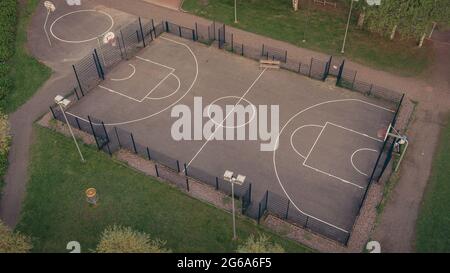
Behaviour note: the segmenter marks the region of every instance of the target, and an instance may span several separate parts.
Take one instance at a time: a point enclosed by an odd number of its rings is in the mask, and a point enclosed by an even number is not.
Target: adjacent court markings
[[[308,107],[300,111],[295,114],[284,124],[279,133],[277,138],[275,147],[278,147],[281,135],[286,128],[295,118],[309,110],[325,105],[335,103],[353,102],[362,103],[371,107],[381,109],[390,112],[394,113],[396,111],[381,106],[358,99],[340,99],[336,100],[332,100],[319,103]],[[346,233],[351,233],[345,229],[326,221],[307,213],[299,208],[299,207],[286,190],[279,175],[276,160],[276,154],[277,150],[274,150],[272,159],[275,173],[276,177],[282,190],[291,203],[298,211],[304,215],[316,220],[324,224]]]
[[[298,151],[293,143],[293,138],[297,131],[298,131],[304,128],[310,127],[323,128],[324,126],[313,124],[307,124],[309,125],[304,125],[294,130],[292,134],[291,135],[290,140],[291,146],[294,151],[295,152],[301,157],[304,159],[307,157],[305,156]]]
[[[223,123],[226,121],[229,116],[229,115],[233,113],[236,107],[252,89],[254,86],[262,76],[267,69],[268,68],[264,68],[264,69],[257,77],[250,86],[243,94],[236,103],[231,110],[222,121],[220,125],[220,126],[215,127],[214,131],[200,148],[191,160],[187,163],[186,167],[187,167],[193,162],[203,149],[209,142],[214,136],[219,127],[223,127]]]
[[[185,93],[177,100],[163,109],[152,114],[139,118],[132,120],[121,122],[110,123],[106,123],[103,125],[107,126],[115,126],[133,123],[148,119],[153,117],[163,112],[177,104],[180,101],[188,94],[195,84],[197,80],[199,72],[198,60],[195,54],[189,46],[184,43],[173,40],[169,38],[163,37],[165,36],[160,36],[159,38],[173,43],[178,44],[186,48],[192,56],[194,61],[195,69],[195,74],[194,78],[192,82]],[[68,112],[65,113],[69,115],[70,115],[86,122],[90,122],[88,120],[72,113]],[[92,123],[95,125],[101,125],[103,124],[98,123]]]
[[[100,36],[102,36],[108,32],[112,29],[114,25],[114,21],[111,15],[103,11],[99,10],[91,9],[87,9],[89,10],[79,10],[70,12],[63,15],[54,20],[50,27],[50,32],[53,37],[58,40],[62,42],[71,43],[82,43],[92,41],[96,39]],[[110,25],[107,30],[103,32],[98,34],[91,38],[83,40],[69,40],[63,39],[54,34],[53,29],[54,25],[61,19],[67,16],[77,13],[82,13],[84,12],[97,12],[106,15],[109,19],[111,24]]]
[[[362,148],[360,149],[359,149],[353,152],[350,159],[352,165],[355,170],[361,174],[365,176],[367,176],[369,175],[365,173],[358,169],[354,163],[354,161],[353,159],[356,154],[361,151],[367,151],[374,152],[378,153],[378,151],[373,149],[367,148]]]
[[[136,67],[132,64],[127,64],[132,68],[132,72],[129,76],[122,78],[112,78],[109,80],[116,81],[122,81],[127,80],[133,77],[136,71]]]
[[[236,126],[224,126],[215,121],[211,116],[210,108],[213,105],[218,101],[224,99],[231,98],[235,98],[239,99],[241,97],[235,96],[225,96],[216,99],[208,105],[207,112],[207,114],[209,118],[215,125],[220,126],[227,129],[233,129],[240,128],[244,126],[245,126],[251,122],[256,118],[256,114],[257,110],[256,111],[256,106],[249,101],[248,99],[243,98],[241,99],[248,103],[252,108],[252,115],[250,119],[246,122],[240,125]],[[233,113],[235,108],[234,106],[232,111],[229,112]]]
[[[142,61],[151,63],[167,69],[171,71],[153,87],[142,99],[138,99],[134,98],[116,90],[112,89],[100,84],[98,86],[103,89],[112,93],[123,96],[124,97],[137,102],[140,103],[144,101],[146,99],[160,99],[168,97],[174,94],[178,91],[181,84],[178,77],[172,73],[176,72],[175,71],[175,68],[170,67],[151,60],[137,56],[136,57],[136,58]],[[179,85],[177,89],[173,92],[170,94],[166,96],[157,98],[153,98],[149,97],[168,77],[173,76],[178,80]],[[134,74],[136,71],[135,67],[131,64],[128,64],[134,68],[134,69],[133,73],[128,77],[121,79],[114,79],[117,81],[127,80],[131,78]]]

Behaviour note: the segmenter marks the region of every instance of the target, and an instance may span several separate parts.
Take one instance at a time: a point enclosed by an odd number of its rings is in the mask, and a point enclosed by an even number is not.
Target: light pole
[[[83,163],[85,160],[80,149],[72,130],[72,129],[69,123],[66,115],[64,109],[68,107],[71,101],[67,99],[64,99],[64,97],[59,95],[57,95],[54,99],[55,103],[58,104],[62,112],[65,119],[67,125],[74,141],[79,154]]]
[[[234,23],[238,23],[237,16],[237,0],[234,0]]]
[[[345,50],[346,37],[347,37],[348,30],[351,17],[352,10],[353,6],[353,2],[359,0],[351,0],[350,11],[349,11],[347,23],[342,46],[341,53],[343,54]]]
[[[232,204],[233,224],[233,240],[235,240],[237,239],[236,230],[235,213],[234,196],[234,184],[241,185],[244,183],[246,176],[240,175],[239,175],[236,177],[233,176],[233,172],[226,170],[224,174],[224,180],[225,180],[231,183],[232,193]]]

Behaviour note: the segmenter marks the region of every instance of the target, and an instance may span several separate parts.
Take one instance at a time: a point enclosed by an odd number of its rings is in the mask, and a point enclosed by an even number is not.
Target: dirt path
[[[444,127],[445,114],[449,109],[450,83],[450,43],[450,32],[444,33],[437,32],[433,37],[434,41],[432,41],[435,52],[435,62],[428,73],[428,81],[433,84],[430,88],[423,90],[422,94],[416,94],[415,98],[419,101],[415,117],[410,127],[408,136],[412,144],[401,169],[401,175],[397,185],[394,189],[382,215],[380,222],[373,235],[373,239],[379,241],[383,252],[415,252],[415,227],[422,198],[430,173],[434,153],[438,143],[440,130]]]
[[[373,237],[381,242],[383,251],[411,251],[414,232],[414,228],[421,197],[430,173],[432,158],[445,112],[450,108],[449,92],[448,47],[437,46],[437,62],[430,75],[426,80],[400,77],[381,71],[371,69],[355,63],[347,62],[348,67],[358,70],[360,79],[397,90],[402,90],[412,99],[419,102],[417,113],[409,132],[409,137],[412,144],[401,171],[402,177],[394,191],[379,225]],[[10,155],[10,166],[5,179],[6,184],[0,206],[0,216],[8,225],[13,227],[19,220],[21,203],[24,197],[26,184],[28,177],[27,171],[28,165],[33,122],[46,112],[54,97],[61,90],[68,90],[68,84],[72,81],[65,80],[65,73],[55,74],[29,101],[10,116],[13,137],[13,141]],[[167,19],[180,24],[193,27],[194,22],[209,24],[209,21],[189,14],[161,7],[139,0],[96,0],[91,3],[97,3],[124,11],[145,18],[153,18],[157,20]],[[327,55],[296,47],[289,44],[236,29],[230,28],[243,43],[250,44],[259,44],[264,43],[287,49],[290,55],[300,60],[307,60],[311,57],[326,59]],[[35,43],[30,43],[32,53]]]

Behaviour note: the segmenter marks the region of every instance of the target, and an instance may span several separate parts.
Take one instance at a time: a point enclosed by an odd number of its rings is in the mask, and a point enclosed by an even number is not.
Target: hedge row
[[[11,138],[9,132],[9,124],[7,118],[8,117],[0,112],[0,195],[2,190],[3,182],[3,178],[6,172],[8,164],[8,155],[10,144]]]
[[[13,83],[10,74],[11,68],[8,62],[14,54],[15,46],[16,29],[17,17],[17,7],[16,0],[0,0],[0,100],[4,99],[7,94],[13,89]]]
[[[16,0],[0,0],[0,28],[1,32],[0,39],[0,62],[2,63],[10,59],[14,53],[14,45],[16,29],[16,23],[17,19],[16,14],[17,9]]]

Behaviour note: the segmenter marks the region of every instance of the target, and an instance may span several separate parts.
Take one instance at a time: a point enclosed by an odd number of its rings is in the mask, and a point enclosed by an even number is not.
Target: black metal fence
[[[288,198],[279,195],[270,191],[266,191],[259,203],[256,218],[258,223],[265,213],[269,213],[287,221],[295,225],[339,242],[345,245],[347,244],[350,236],[350,233],[344,230],[301,212],[292,204]]]
[[[97,148],[111,155],[120,149],[125,149],[141,157],[141,158],[155,162],[155,172],[157,176],[174,183],[183,190],[189,191],[189,180],[194,179],[199,182],[204,183],[225,194],[231,196],[232,192],[230,182],[223,180],[221,176],[214,176],[197,168],[189,166],[178,160],[155,150],[138,142],[133,134],[121,128],[115,127],[108,127],[108,131],[102,121],[90,116],[86,119],[75,116],[67,113],[66,116],[69,125],[93,136],[95,140]],[[240,199],[242,203],[242,213],[251,205],[251,183],[247,181],[242,186],[236,185],[235,188],[234,197]],[[65,123],[66,121],[63,113],[59,107],[55,106],[50,108],[54,118]]]
[[[183,38],[208,44],[212,44],[217,41],[219,48],[254,60],[269,59],[280,61],[281,68],[318,80],[325,80],[329,75],[337,78],[336,85],[360,92],[367,96],[371,96],[397,103],[398,107],[392,123],[394,126],[404,96],[399,93],[373,84],[366,83],[357,79],[357,71],[345,68],[345,61],[340,61],[331,57],[325,61],[313,58],[306,62],[302,62],[289,57],[287,50],[280,49],[269,45],[263,44],[258,47],[246,45],[242,42],[236,41],[235,34],[228,32],[224,24],[214,22],[210,25],[195,24],[193,28],[189,28],[166,21],[156,23],[152,20],[144,22],[139,19],[115,32],[115,37],[112,42],[101,45],[72,67],[77,81],[77,86],[73,90],[74,95],[79,99],[84,96],[104,79],[106,74],[120,62],[131,58],[164,32],[168,32]],[[218,176],[214,176],[203,170],[192,166],[188,166],[176,159],[168,156],[138,142],[132,133],[117,127],[107,130],[102,121],[92,117],[81,119],[71,115],[66,115],[70,125],[94,136],[98,149],[111,155],[120,148],[124,148],[146,159],[156,162],[154,166],[156,175],[172,182],[183,189],[189,191],[189,183],[190,179],[198,180],[211,186],[217,190],[231,196],[231,184]],[[243,213],[259,222],[264,213],[270,213],[299,226],[320,234],[344,244],[348,242],[350,233],[307,215],[296,209],[287,198],[268,191],[259,203],[253,202],[251,182],[235,188],[235,197],[241,199]],[[395,139],[388,137],[383,146],[372,173],[370,181],[379,179],[391,159]],[[66,122],[59,108],[51,107],[54,118]],[[360,209],[367,194],[368,186],[362,199]]]

